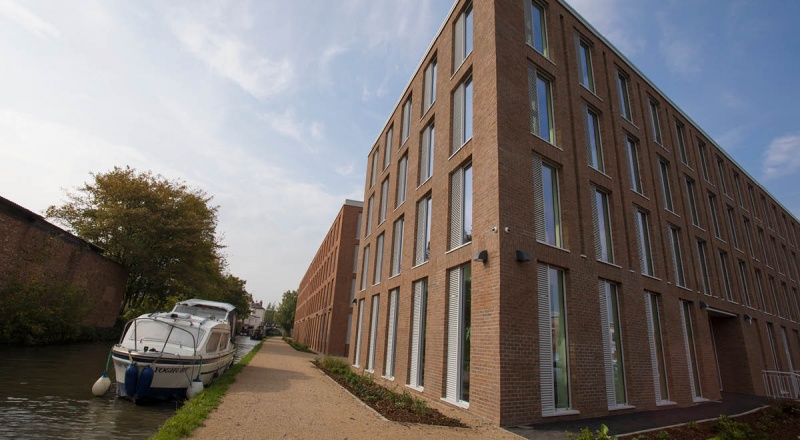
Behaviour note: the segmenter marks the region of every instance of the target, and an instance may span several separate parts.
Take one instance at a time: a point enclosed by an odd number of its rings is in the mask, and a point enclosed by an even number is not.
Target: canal
[[[136,406],[130,401],[116,398],[114,386],[104,397],[94,397],[91,392],[91,387],[104,371],[107,358],[113,342],[104,342],[36,347],[0,347],[0,438],[29,439],[55,438],[62,439],[145,439],[154,434],[165,420],[172,416],[180,403],[168,402],[144,406]],[[251,350],[258,341],[254,341],[245,336],[238,336],[236,361]],[[114,382],[112,365],[109,369],[109,375]]]

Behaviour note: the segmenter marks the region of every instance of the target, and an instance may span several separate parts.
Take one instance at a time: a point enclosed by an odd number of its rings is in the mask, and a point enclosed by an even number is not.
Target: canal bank
[[[191,438],[200,440],[224,438],[228,439],[279,438],[298,439],[319,438],[376,439],[519,439],[520,437],[493,426],[465,418],[463,414],[443,405],[437,409],[468,424],[471,428],[450,428],[422,425],[409,425],[388,421],[358,400],[310,363],[319,355],[298,352],[280,339],[272,338],[265,341],[261,349],[229,388],[219,407],[209,415],[204,426],[195,431]],[[558,435],[544,438],[564,438],[563,432]]]

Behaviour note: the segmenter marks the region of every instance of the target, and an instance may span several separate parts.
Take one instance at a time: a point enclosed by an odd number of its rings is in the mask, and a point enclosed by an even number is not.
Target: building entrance
[[[707,310],[717,370],[720,391],[749,394],[754,394],[753,386],[741,322],[738,315],[720,310],[709,308]]]

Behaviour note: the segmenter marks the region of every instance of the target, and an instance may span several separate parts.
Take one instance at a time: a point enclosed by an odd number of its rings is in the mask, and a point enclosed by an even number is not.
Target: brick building
[[[448,403],[502,426],[686,406],[723,397],[721,391],[765,395],[764,370],[790,371],[800,363],[797,219],[563,0],[458,0],[426,53],[368,155],[364,221],[358,266],[355,316],[352,323],[351,362],[387,385]]]
[[[313,351],[336,356],[348,356],[352,311],[352,302],[355,291],[356,270],[355,263],[357,259],[359,243],[358,233],[362,220],[362,202],[346,200],[310,265],[299,286],[293,333],[293,338],[297,341],[308,345]]]
[[[83,240],[46,221],[43,217],[0,196],[0,290],[14,283],[34,283],[54,287],[73,285],[85,292],[92,306],[82,325],[88,327],[109,328],[113,327],[120,312],[128,272],[119,264],[103,256],[102,249]]]

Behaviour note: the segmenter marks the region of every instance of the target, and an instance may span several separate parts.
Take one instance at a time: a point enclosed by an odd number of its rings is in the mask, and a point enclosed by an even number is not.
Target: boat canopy
[[[235,310],[234,306],[228,303],[218,302],[199,299],[191,299],[189,300],[181,301],[176,304],[172,312],[183,313],[189,313],[196,316],[215,318],[221,320],[225,320],[229,318],[229,314]]]

